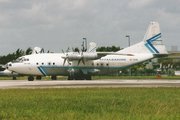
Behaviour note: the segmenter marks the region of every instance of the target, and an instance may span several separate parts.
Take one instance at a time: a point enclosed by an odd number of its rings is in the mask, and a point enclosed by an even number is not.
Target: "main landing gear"
[[[36,76],[36,80],[41,80],[42,78],[42,76]]]
[[[28,76],[28,81],[34,81],[34,77],[32,76]],[[41,80],[42,78],[42,76],[36,76],[36,80]]]
[[[32,76],[28,76],[28,81],[34,81],[34,77]]]
[[[16,80],[16,76],[12,76],[14,77],[11,79]]]
[[[32,76],[28,76],[28,81],[34,81],[34,77]],[[52,80],[57,80],[57,76],[54,75],[52,76],[51,77]],[[42,76],[36,76],[36,80],[41,80],[42,78]],[[14,79],[14,78],[13,77],[13,79]]]
[[[52,76],[51,77],[52,80],[57,80],[57,76],[54,75]]]

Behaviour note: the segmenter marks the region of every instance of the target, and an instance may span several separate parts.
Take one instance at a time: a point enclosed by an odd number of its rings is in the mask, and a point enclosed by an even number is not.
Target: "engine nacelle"
[[[99,58],[97,53],[86,53],[84,54],[83,55],[83,59],[86,60],[95,60],[101,58],[100,56]]]
[[[68,61],[79,60],[83,58],[85,60],[95,60],[101,58],[100,55],[99,57],[97,53],[83,52],[85,53],[68,53],[67,58],[70,60]]]

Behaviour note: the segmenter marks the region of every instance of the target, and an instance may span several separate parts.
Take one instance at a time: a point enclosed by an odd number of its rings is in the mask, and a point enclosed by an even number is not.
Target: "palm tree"
[[[33,51],[30,47],[26,50],[26,55],[28,55],[32,54],[32,50]]]

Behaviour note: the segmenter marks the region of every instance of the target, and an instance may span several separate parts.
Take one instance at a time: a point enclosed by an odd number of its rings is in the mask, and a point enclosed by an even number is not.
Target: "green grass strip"
[[[54,88],[38,89],[0,89],[0,120],[48,120],[52,119],[65,120],[73,120],[71,119],[80,120],[110,120],[114,119],[127,120],[149,120],[160,119],[165,120],[174,119],[180,119],[180,88],[175,87],[171,87],[165,88],[160,88],[64,88],[58,89]]]
[[[156,76],[92,76],[93,81],[94,80],[103,79],[157,79]],[[157,78],[160,79],[167,79],[180,80],[180,76],[162,76],[162,78]],[[18,76],[15,78],[18,80],[26,80],[29,78],[26,76],[22,77]],[[56,80],[67,80],[68,77],[66,76],[61,76],[56,78],[58,79]],[[0,80],[12,80],[12,77],[0,77]],[[51,77],[49,77],[43,76],[42,79],[45,80],[51,80]],[[36,77],[33,78],[36,79]]]

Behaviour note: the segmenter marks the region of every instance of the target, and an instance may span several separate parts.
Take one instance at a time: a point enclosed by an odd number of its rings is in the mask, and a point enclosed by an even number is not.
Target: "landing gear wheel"
[[[17,77],[13,76],[13,80],[16,80],[16,78]]]
[[[57,78],[54,74],[51,78],[53,80],[57,80]]]
[[[33,76],[29,76],[28,79],[28,81],[34,81],[34,77]]]
[[[38,75],[37,77],[36,75],[36,80],[41,80],[42,78],[42,77]]]
[[[36,76],[36,80],[41,80],[42,78],[42,76]]]

